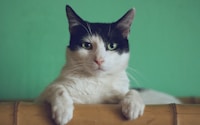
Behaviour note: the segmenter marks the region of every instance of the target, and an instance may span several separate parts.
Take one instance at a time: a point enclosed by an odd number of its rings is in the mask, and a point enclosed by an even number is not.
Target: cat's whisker
[[[79,70],[77,69],[79,68],[69,68],[69,69],[64,72],[70,73],[73,73]]]
[[[143,77],[143,75],[134,68],[129,66],[128,65],[127,70],[129,70],[137,75],[141,77]]]
[[[87,28],[88,27],[85,27],[82,23],[81,25],[87,32],[91,37],[92,34],[90,32]]]
[[[90,67],[93,63],[86,63],[83,61],[76,61],[76,64],[70,66],[70,71],[82,70],[83,68],[84,67],[88,67],[86,66]]]
[[[136,83],[136,85],[140,86],[140,82],[134,77],[133,76],[134,73],[134,76],[138,76],[142,77],[142,75],[134,68],[130,66],[128,66],[127,69],[127,73],[130,78]]]
[[[111,23],[109,26],[108,32],[108,36],[110,36],[111,30]]]
[[[128,77],[133,80],[135,84],[139,87],[140,85],[139,81],[131,74],[128,72],[127,73]]]
[[[90,33],[91,36],[92,34],[92,33],[90,25],[87,23],[86,23],[89,31]]]
[[[128,70],[130,70],[136,73],[137,73],[137,70],[132,67],[128,66],[127,69]]]
[[[68,69],[66,73],[71,73],[69,74],[75,73],[79,73],[81,71],[91,71],[89,70],[90,68],[92,73],[93,69],[91,66],[95,63],[90,62],[86,63],[83,61],[76,61],[76,64],[72,65],[71,64],[69,68],[68,66]],[[88,70],[84,69],[87,67],[88,67]]]
[[[80,70],[80,68],[81,70],[84,65],[81,63],[77,63],[73,65],[71,65],[70,68],[69,66],[67,71],[70,72],[75,72]]]

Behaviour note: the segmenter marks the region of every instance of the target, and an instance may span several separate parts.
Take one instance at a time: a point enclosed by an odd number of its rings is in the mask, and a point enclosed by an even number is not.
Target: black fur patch
[[[123,37],[120,31],[116,28],[114,28],[114,24],[112,23],[108,24],[102,23],[89,23],[87,22],[90,27],[90,32],[91,30],[92,34],[89,34],[88,31],[89,29],[86,30],[84,26],[80,25],[73,27],[73,33],[71,33],[70,39],[70,43],[68,47],[73,51],[76,51],[80,46],[81,48],[81,43],[85,41],[82,41],[84,37],[86,37],[88,35],[98,35],[103,38],[101,39],[103,40],[107,51],[109,51],[107,47],[108,44],[111,43],[117,43],[118,45],[118,46],[114,51],[118,52],[120,54],[129,52],[129,48],[128,39]],[[83,24],[86,22],[82,22]]]

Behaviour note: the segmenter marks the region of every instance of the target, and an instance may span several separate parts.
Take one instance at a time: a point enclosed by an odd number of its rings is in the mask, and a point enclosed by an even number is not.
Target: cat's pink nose
[[[102,59],[95,59],[94,62],[99,65],[100,65],[105,61]]]

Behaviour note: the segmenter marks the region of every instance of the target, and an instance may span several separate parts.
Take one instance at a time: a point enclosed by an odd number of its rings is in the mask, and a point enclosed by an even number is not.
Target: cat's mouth
[[[95,70],[95,71],[100,72],[105,72],[106,71],[102,66],[98,66]]]
[[[102,68],[100,67],[96,70],[101,71],[105,72],[106,71]]]
[[[108,70],[104,65],[100,65],[94,64],[91,66],[87,68],[90,68],[90,72],[91,70],[92,74],[97,74],[95,75],[99,74],[103,74],[107,72]]]

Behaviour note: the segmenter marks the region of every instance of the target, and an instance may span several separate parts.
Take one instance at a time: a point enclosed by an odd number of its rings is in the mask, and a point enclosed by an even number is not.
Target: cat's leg
[[[49,86],[42,95],[43,100],[48,102],[51,106],[52,113],[52,117],[58,125],[64,125],[68,123],[72,118],[73,116],[73,109],[74,111],[73,101],[72,99],[63,85],[59,84],[53,84]]]
[[[137,118],[142,115],[143,115],[144,110],[145,108],[145,104],[144,104],[142,99],[139,94],[136,90],[129,90],[129,91],[124,97],[121,101],[122,111],[123,114],[127,119],[132,120]]]

